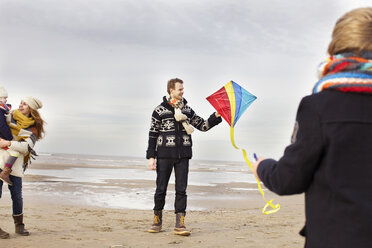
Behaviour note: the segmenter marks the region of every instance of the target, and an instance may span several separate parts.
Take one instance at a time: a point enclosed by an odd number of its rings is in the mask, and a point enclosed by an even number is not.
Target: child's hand
[[[0,137],[0,148],[2,148],[9,147],[11,144],[11,142],[7,140],[1,139]]]
[[[261,161],[265,159],[261,157],[258,157],[256,161],[253,163],[252,162],[252,167],[253,173],[258,180],[261,181],[257,174],[257,169]]]

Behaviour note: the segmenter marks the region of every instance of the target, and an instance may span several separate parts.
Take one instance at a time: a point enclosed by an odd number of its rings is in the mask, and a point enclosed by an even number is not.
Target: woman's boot
[[[184,221],[186,213],[176,213],[176,224],[174,230],[174,234],[184,236],[189,236],[191,234],[190,231],[187,230],[185,226]]]
[[[0,239],[5,239],[9,238],[10,234],[9,236],[9,233],[6,232],[0,228]]]
[[[162,225],[162,211],[160,210],[158,211],[154,211],[154,222],[151,227],[148,231],[148,232],[153,233],[157,233],[161,231]]]
[[[13,215],[13,217],[15,225],[15,231],[16,233],[21,235],[24,236],[29,236],[29,232],[25,229],[25,226],[23,222],[23,214],[19,215]]]
[[[0,180],[4,181],[6,183],[11,186],[12,186],[12,182],[10,180],[9,176],[12,171],[9,167],[5,166],[3,167],[5,168],[1,171],[0,176]]]

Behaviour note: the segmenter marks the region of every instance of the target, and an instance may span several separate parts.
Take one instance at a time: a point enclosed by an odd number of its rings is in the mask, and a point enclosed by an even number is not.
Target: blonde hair
[[[358,55],[363,51],[372,51],[372,10],[371,6],[366,8],[361,8],[355,9],[350,11],[345,14],[337,21],[332,34],[332,40],[328,47],[328,51],[329,55],[333,55],[346,52],[352,52]]]
[[[30,108],[31,112],[30,111],[31,116],[35,121],[35,126],[36,130],[35,131],[37,132],[33,132],[36,137],[37,141],[38,140],[43,138],[45,134],[44,127],[45,121],[41,118],[40,113],[36,110],[32,108]]]

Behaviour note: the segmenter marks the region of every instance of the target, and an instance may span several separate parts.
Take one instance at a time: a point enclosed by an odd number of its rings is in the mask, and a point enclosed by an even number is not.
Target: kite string
[[[273,205],[275,204],[271,203],[273,202],[273,198],[269,201],[266,200],[264,192],[262,189],[260,181],[255,177],[255,178],[257,182],[258,188],[264,200],[265,200],[266,204],[262,210],[262,213],[267,214],[275,213],[276,212],[280,210],[280,204]],[[240,148],[236,146],[234,139],[234,127],[232,126],[231,125],[230,130],[231,142],[234,148],[242,150],[244,159],[252,171],[253,171],[253,169],[252,165],[247,156],[245,149]],[[273,210],[266,210],[269,205],[272,209]]]

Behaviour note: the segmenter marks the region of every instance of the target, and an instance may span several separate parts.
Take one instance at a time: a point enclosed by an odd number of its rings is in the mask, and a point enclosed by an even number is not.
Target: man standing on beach
[[[176,223],[174,233],[178,235],[188,236],[191,233],[186,228],[184,224],[184,220],[186,213],[187,198],[186,191],[188,179],[189,161],[192,156],[192,146],[191,133],[194,131],[193,126],[201,131],[207,131],[222,121],[219,113],[213,113],[206,121],[200,117],[187,105],[187,101],[183,97],[184,90],[182,79],[175,78],[168,81],[167,88],[168,95],[163,97],[163,101],[160,105],[156,107],[152,115],[151,126],[149,134],[148,148],[146,156],[149,161],[149,168],[157,171],[156,188],[154,199],[154,222],[148,232],[157,233],[161,231],[162,225],[162,211],[164,207],[167,188],[169,180],[173,167],[175,172],[175,187],[176,191],[175,204]]]

